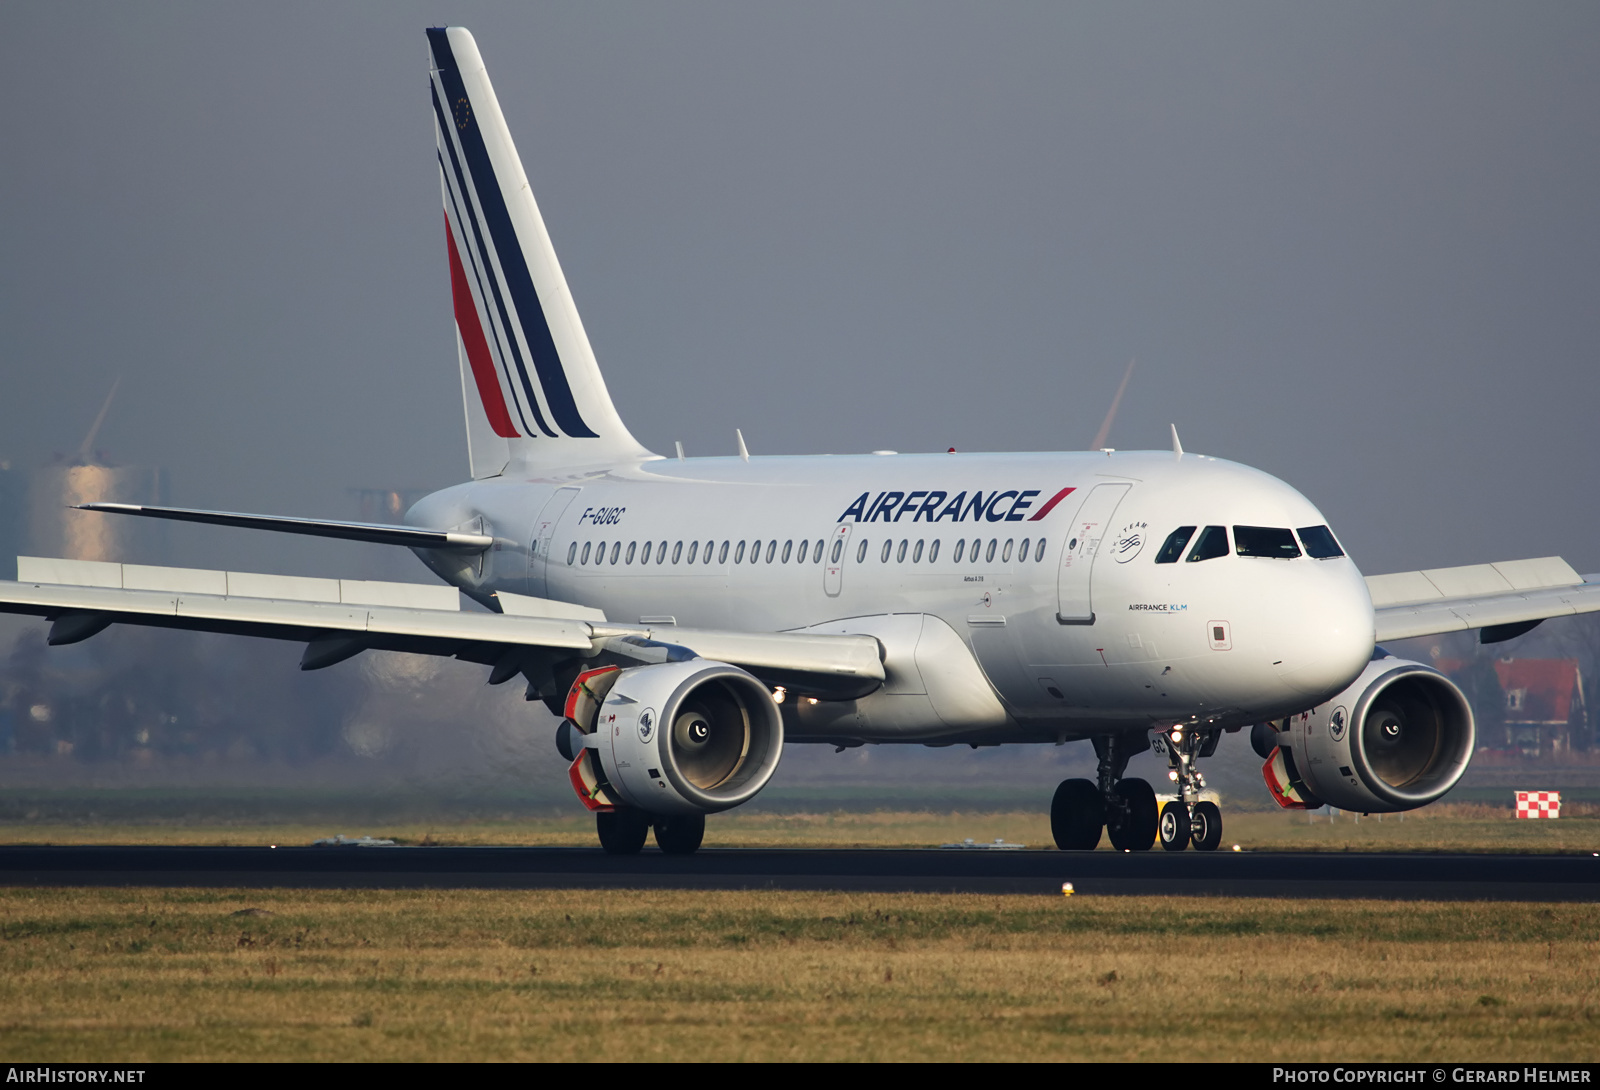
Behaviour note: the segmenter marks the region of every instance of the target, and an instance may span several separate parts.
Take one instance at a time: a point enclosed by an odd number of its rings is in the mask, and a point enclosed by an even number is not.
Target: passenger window
[[[661,541],[657,551],[657,565],[665,564],[667,553],[667,542]]]
[[[729,549],[729,542],[725,541],[721,545],[717,562],[724,565],[727,561]],[[741,550],[742,552],[742,543]]]
[[[709,565],[712,561],[714,541],[706,541],[703,552],[702,563]],[[725,557],[726,546],[724,546],[724,559]]]
[[[896,556],[897,563],[904,563],[906,556],[908,544],[906,540],[902,539],[899,544]]]
[[[679,541],[674,545],[672,557],[673,564],[676,565],[681,561],[683,550],[683,542]],[[691,544],[691,550],[689,562],[693,563],[693,547]]]
[[[652,553],[652,543],[646,541],[641,558],[641,565],[649,564]],[[630,546],[630,555],[632,550]]]
[[[571,566],[574,562],[578,546],[577,542],[575,540],[569,548],[569,551],[567,557],[567,565]]]
[[[625,562],[631,565],[635,557],[636,543],[630,542],[627,549]]]
[[[737,545],[734,556],[734,564],[742,563],[746,550],[746,542],[740,541]]]
[[[797,563],[802,564],[807,561],[809,542],[805,540],[801,540],[797,558]]]
[[[1037,541],[1035,552],[1035,563],[1042,562],[1045,552],[1046,542],[1044,538]]]
[[[1345,555],[1328,528],[1324,525],[1300,528],[1297,532],[1307,555],[1317,559],[1327,559],[1341,557]]]
[[[775,540],[768,542],[767,552],[765,559],[768,564],[773,562],[777,544]]]
[[[1198,562],[1227,555],[1229,550],[1226,529],[1221,526],[1207,526],[1201,533],[1194,547],[1187,557],[1187,562]]]
[[[785,542],[783,549],[781,562],[785,564],[789,563],[792,555],[793,544],[792,540]]]
[[[1014,544],[1014,539],[1008,539],[1005,544],[1002,555],[1002,562],[1009,562],[1012,555]]]
[[[1019,562],[1024,562],[1028,560],[1031,546],[1031,539],[1023,539],[1018,552],[1018,556]]]
[[[1182,556],[1184,550],[1196,530],[1196,526],[1180,526],[1168,536],[1156,557],[1155,563],[1160,564],[1176,563]]]
[[[1235,552],[1241,556],[1287,559],[1297,558],[1302,554],[1289,528],[1278,528],[1243,526],[1233,526]]]
[[[953,558],[953,563],[959,564],[963,558],[965,547],[965,539],[958,539]]]
[[[912,556],[912,563],[920,563],[924,548],[924,542],[920,540],[915,544]]]
[[[979,562],[980,558],[980,552],[982,543],[981,539],[974,539],[971,544],[970,549],[970,556],[971,562],[975,564]]]
[[[592,542],[586,542],[583,546],[581,557],[579,564],[588,564],[592,548]]]
[[[696,540],[689,543],[689,549],[687,562],[690,566],[696,561],[699,548],[699,544]],[[709,556],[709,548],[707,552]]]
[[[996,550],[998,543],[998,539],[993,539],[989,542],[985,558],[986,563],[991,563],[994,561]]]
[[[935,540],[929,545],[928,562],[931,564],[937,560],[940,549],[940,540]]]
[[[824,542],[821,538],[816,541],[813,554],[814,558],[813,563],[822,563],[824,549]]]
[[[867,552],[867,542],[864,538],[860,543],[857,553],[857,562],[860,563],[864,562]]]
[[[892,549],[892,540],[886,540],[881,551],[881,562],[886,563],[889,561]]]
[[[621,548],[621,542],[612,543],[609,562],[613,565],[618,564],[619,555]]]

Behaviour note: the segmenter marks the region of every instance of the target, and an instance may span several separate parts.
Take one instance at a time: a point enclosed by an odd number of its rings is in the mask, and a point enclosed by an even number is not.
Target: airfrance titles
[[[1076,489],[1068,487],[1060,490],[1035,511],[1029,512],[1042,489],[1014,490],[964,490],[954,494],[941,490],[904,492],[898,491],[864,492],[838,517],[837,522],[899,522],[910,514],[912,522],[964,522],[1037,521],[1045,517],[1063,499]]]

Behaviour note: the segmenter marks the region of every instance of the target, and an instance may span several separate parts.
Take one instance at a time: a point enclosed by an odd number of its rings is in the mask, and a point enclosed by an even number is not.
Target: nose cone
[[[1335,696],[1356,678],[1371,658],[1374,647],[1374,619],[1370,596],[1364,581],[1350,562],[1342,558],[1334,561],[1314,561],[1320,567],[1304,569],[1293,594],[1284,595],[1278,620],[1279,632],[1274,668],[1282,682],[1313,705]]]

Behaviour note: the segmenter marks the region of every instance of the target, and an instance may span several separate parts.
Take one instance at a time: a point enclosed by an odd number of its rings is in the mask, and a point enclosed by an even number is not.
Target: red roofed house
[[[1571,749],[1573,727],[1583,728],[1587,721],[1580,670],[1576,659],[1507,659],[1495,661],[1494,667],[1505,695],[1505,747],[1531,757],[1561,753]]]

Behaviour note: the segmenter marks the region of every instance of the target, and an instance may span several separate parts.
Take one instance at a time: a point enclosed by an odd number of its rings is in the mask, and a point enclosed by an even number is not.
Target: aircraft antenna
[[[1137,358],[1131,358],[1106,415],[1089,449],[1094,450],[1100,450],[1105,447],[1113,421],[1130,378]]]

